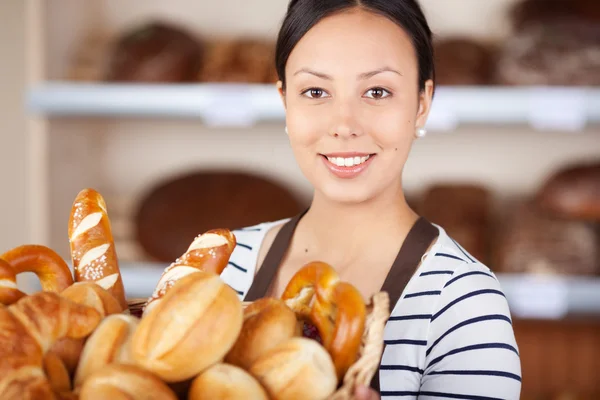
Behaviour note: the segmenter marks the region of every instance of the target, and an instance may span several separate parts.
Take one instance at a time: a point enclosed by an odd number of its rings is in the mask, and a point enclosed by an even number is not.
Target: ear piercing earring
[[[286,125],[285,130],[286,135],[289,135],[287,126]]]
[[[427,130],[426,129],[421,127],[416,130],[416,134],[414,135],[418,138],[421,138],[425,136],[427,134]]]

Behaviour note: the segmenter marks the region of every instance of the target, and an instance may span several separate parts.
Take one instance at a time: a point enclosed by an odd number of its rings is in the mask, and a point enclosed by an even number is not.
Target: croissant
[[[19,399],[55,399],[52,388],[44,373],[44,356],[56,341],[65,337],[76,339],[85,337],[93,331],[101,320],[100,314],[93,308],[77,304],[66,299],[53,292],[40,292],[25,297],[8,307],[0,305],[0,398],[4,400]]]

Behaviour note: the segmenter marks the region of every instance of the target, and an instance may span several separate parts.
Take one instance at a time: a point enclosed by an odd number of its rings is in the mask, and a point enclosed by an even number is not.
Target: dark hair
[[[368,11],[376,13],[388,18],[404,29],[411,39],[417,57],[419,74],[419,91],[424,90],[425,82],[429,79],[435,80],[435,73],[432,34],[424,14],[417,0],[291,0],[277,39],[275,60],[277,73],[285,89],[285,66],[292,51],[303,36],[315,25],[324,18],[343,11],[358,7]]]

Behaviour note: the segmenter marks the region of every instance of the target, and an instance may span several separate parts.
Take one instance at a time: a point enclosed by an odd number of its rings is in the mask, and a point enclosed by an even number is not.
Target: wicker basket
[[[335,393],[330,396],[329,400],[350,400],[354,399],[353,392],[356,385],[364,384],[368,386],[378,369],[383,349],[383,336],[385,325],[390,315],[389,304],[389,295],[385,292],[379,292],[372,297],[367,305],[367,312],[366,327],[363,337],[362,343],[358,360],[351,366],[345,375],[342,384]],[[130,313],[137,316],[141,315],[143,305],[147,299],[132,299],[128,300]],[[246,301],[243,305],[249,305]]]

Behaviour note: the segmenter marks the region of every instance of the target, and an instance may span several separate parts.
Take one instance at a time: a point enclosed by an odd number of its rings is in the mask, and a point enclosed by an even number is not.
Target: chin
[[[319,189],[323,196],[330,201],[348,205],[364,203],[376,197],[375,191],[362,185],[349,183],[345,184],[330,183],[322,186]]]

